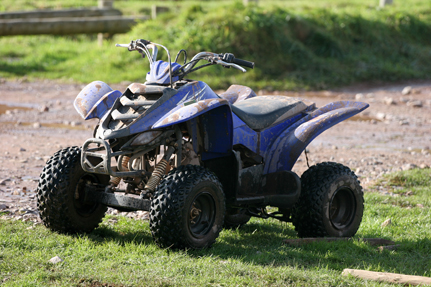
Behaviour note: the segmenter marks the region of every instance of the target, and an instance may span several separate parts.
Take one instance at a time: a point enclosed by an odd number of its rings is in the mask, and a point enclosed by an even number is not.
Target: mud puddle
[[[9,103],[1,102],[0,100],[0,114],[4,114],[8,111],[20,110],[23,111],[28,111],[33,109],[37,107],[36,106],[28,104],[21,104]]]

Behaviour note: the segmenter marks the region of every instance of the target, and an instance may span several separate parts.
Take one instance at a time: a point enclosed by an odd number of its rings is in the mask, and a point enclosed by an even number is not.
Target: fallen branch
[[[342,275],[346,276],[351,275],[358,278],[383,282],[387,282],[400,284],[421,285],[431,285],[431,278],[429,277],[418,276],[399,274],[394,273],[378,272],[368,271],[364,270],[350,269],[343,269]]]
[[[286,244],[300,246],[298,245],[308,244],[314,242],[327,242],[340,241],[355,240],[367,242],[369,244],[373,246],[389,245],[393,245],[396,243],[394,242],[386,239],[378,238],[361,238],[341,237],[326,237],[322,238],[307,238],[291,239],[287,239],[283,241]]]
[[[388,250],[396,250],[402,245],[396,244],[398,245],[391,245],[383,246],[379,246],[378,249],[379,251]]]

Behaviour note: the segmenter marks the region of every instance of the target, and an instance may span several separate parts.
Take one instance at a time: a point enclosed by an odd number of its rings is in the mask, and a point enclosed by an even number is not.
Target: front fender
[[[221,106],[229,106],[228,101],[224,99],[208,99],[195,102],[197,101],[193,101],[187,102],[177,106],[157,121],[152,127],[154,129],[161,128],[181,123],[190,120]]]
[[[297,159],[310,142],[324,131],[338,123],[364,110],[369,106],[367,103],[347,101],[340,101],[331,103],[313,112],[300,120],[285,130],[274,142],[271,147],[267,152],[265,157],[266,159],[265,173],[270,173],[282,170],[291,170]]]
[[[100,81],[94,81],[86,86],[77,96],[74,102],[74,106],[77,111],[85,120],[93,118],[102,118],[105,113],[111,108],[116,99],[120,97],[122,94],[119,90],[114,90],[105,83]]]

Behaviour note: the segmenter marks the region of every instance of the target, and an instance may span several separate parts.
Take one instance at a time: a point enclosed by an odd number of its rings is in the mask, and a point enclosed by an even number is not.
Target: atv
[[[361,222],[364,208],[363,191],[357,177],[349,168],[338,163],[324,162],[311,167],[300,177],[291,170],[298,158],[312,140],[325,130],[367,108],[367,103],[348,101],[336,101],[318,109],[313,102],[304,99],[282,96],[257,96],[251,88],[234,84],[224,92],[217,94],[204,82],[186,79],[187,74],[214,64],[247,72],[244,68],[254,68],[254,63],[236,58],[232,53],[199,52],[188,63],[186,50],[179,51],[173,63],[166,47],[147,40],[139,39],[128,44],[117,44],[148,58],[150,65],[145,84],[133,83],[123,92],[111,88],[104,82],[96,81],[89,84],[79,93],[74,102],[77,112],[86,120],[95,118],[100,119],[92,137],[85,141],[81,147],[69,147],[56,152],[47,162],[41,174],[37,190],[37,205],[43,223],[51,230],[66,233],[90,232],[98,226],[109,206],[127,212],[141,210],[149,212],[149,223],[152,236],[159,247],[202,249],[212,245],[223,228],[237,228],[247,223],[251,217],[272,218],[293,223],[299,237],[350,237],[355,235]],[[168,61],[157,60],[158,46],[166,51]],[[183,52],[184,64],[178,64],[178,58]]]

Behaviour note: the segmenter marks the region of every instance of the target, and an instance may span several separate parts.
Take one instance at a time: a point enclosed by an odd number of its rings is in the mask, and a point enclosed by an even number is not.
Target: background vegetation
[[[367,81],[395,81],[403,79],[429,79],[431,75],[431,6],[424,0],[398,1],[384,8],[377,7],[377,0],[352,1],[337,0],[333,1],[261,1],[257,5],[242,6],[242,2],[220,1],[159,1],[158,5],[171,6],[171,12],[140,24],[127,34],[116,35],[101,47],[96,46],[96,36],[21,36],[0,38],[0,77],[52,78],[85,83],[98,79],[109,83],[125,81],[143,81],[148,68],[146,60],[142,60],[137,53],[132,54],[114,47],[114,43],[127,43],[133,39],[142,38],[163,44],[169,48],[174,56],[179,49],[186,49],[190,57],[199,51],[230,52],[241,58],[256,62],[256,69],[244,74],[236,70],[227,70],[220,67],[209,67],[195,74],[194,78],[206,81],[215,88],[223,88],[234,82],[250,85],[254,88],[277,89],[321,89]],[[22,9],[47,8],[65,8],[74,6],[97,6],[96,1],[75,0],[71,1],[56,1],[3,0],[0,6],[0,10],[7,11]],[[115,1],[115,7],[121,9],[126,15],[147,13],[153,1]]]
[[[240,230],[223,230],[219,239],[210,249],[198,251],[177,251],[160,249],[153,243],[147,221],[134,220],[119,216],[108,216],[100,227],[90,234],[73,236],[54,233],[40,225],[33,227],[32,223],[0,219],[0,285],[5,286],[198,286],[392,286],[388,284],[372,282],[341,276],[343,268],[351,268],[425,276],[431,276],[431,184],[430,169],[424,169],[392,174],[370,190],[376,190],[383,186],[399,196],[385,195],[379,192],[366,192],[365,197],[365,214],[356,238],[383,238],[395,241],[400,247],[394,251],[379,251],[374,247],[360,241],[321,242],[295,247],[283,245],[283,240],[297,237],[292,225],[271,219],[266,220],[254,218]],[[60,256],[65,261],[54,265],[48,262],[54,256]],[[385,227],[380,226],[389,217],[393,223]]]

